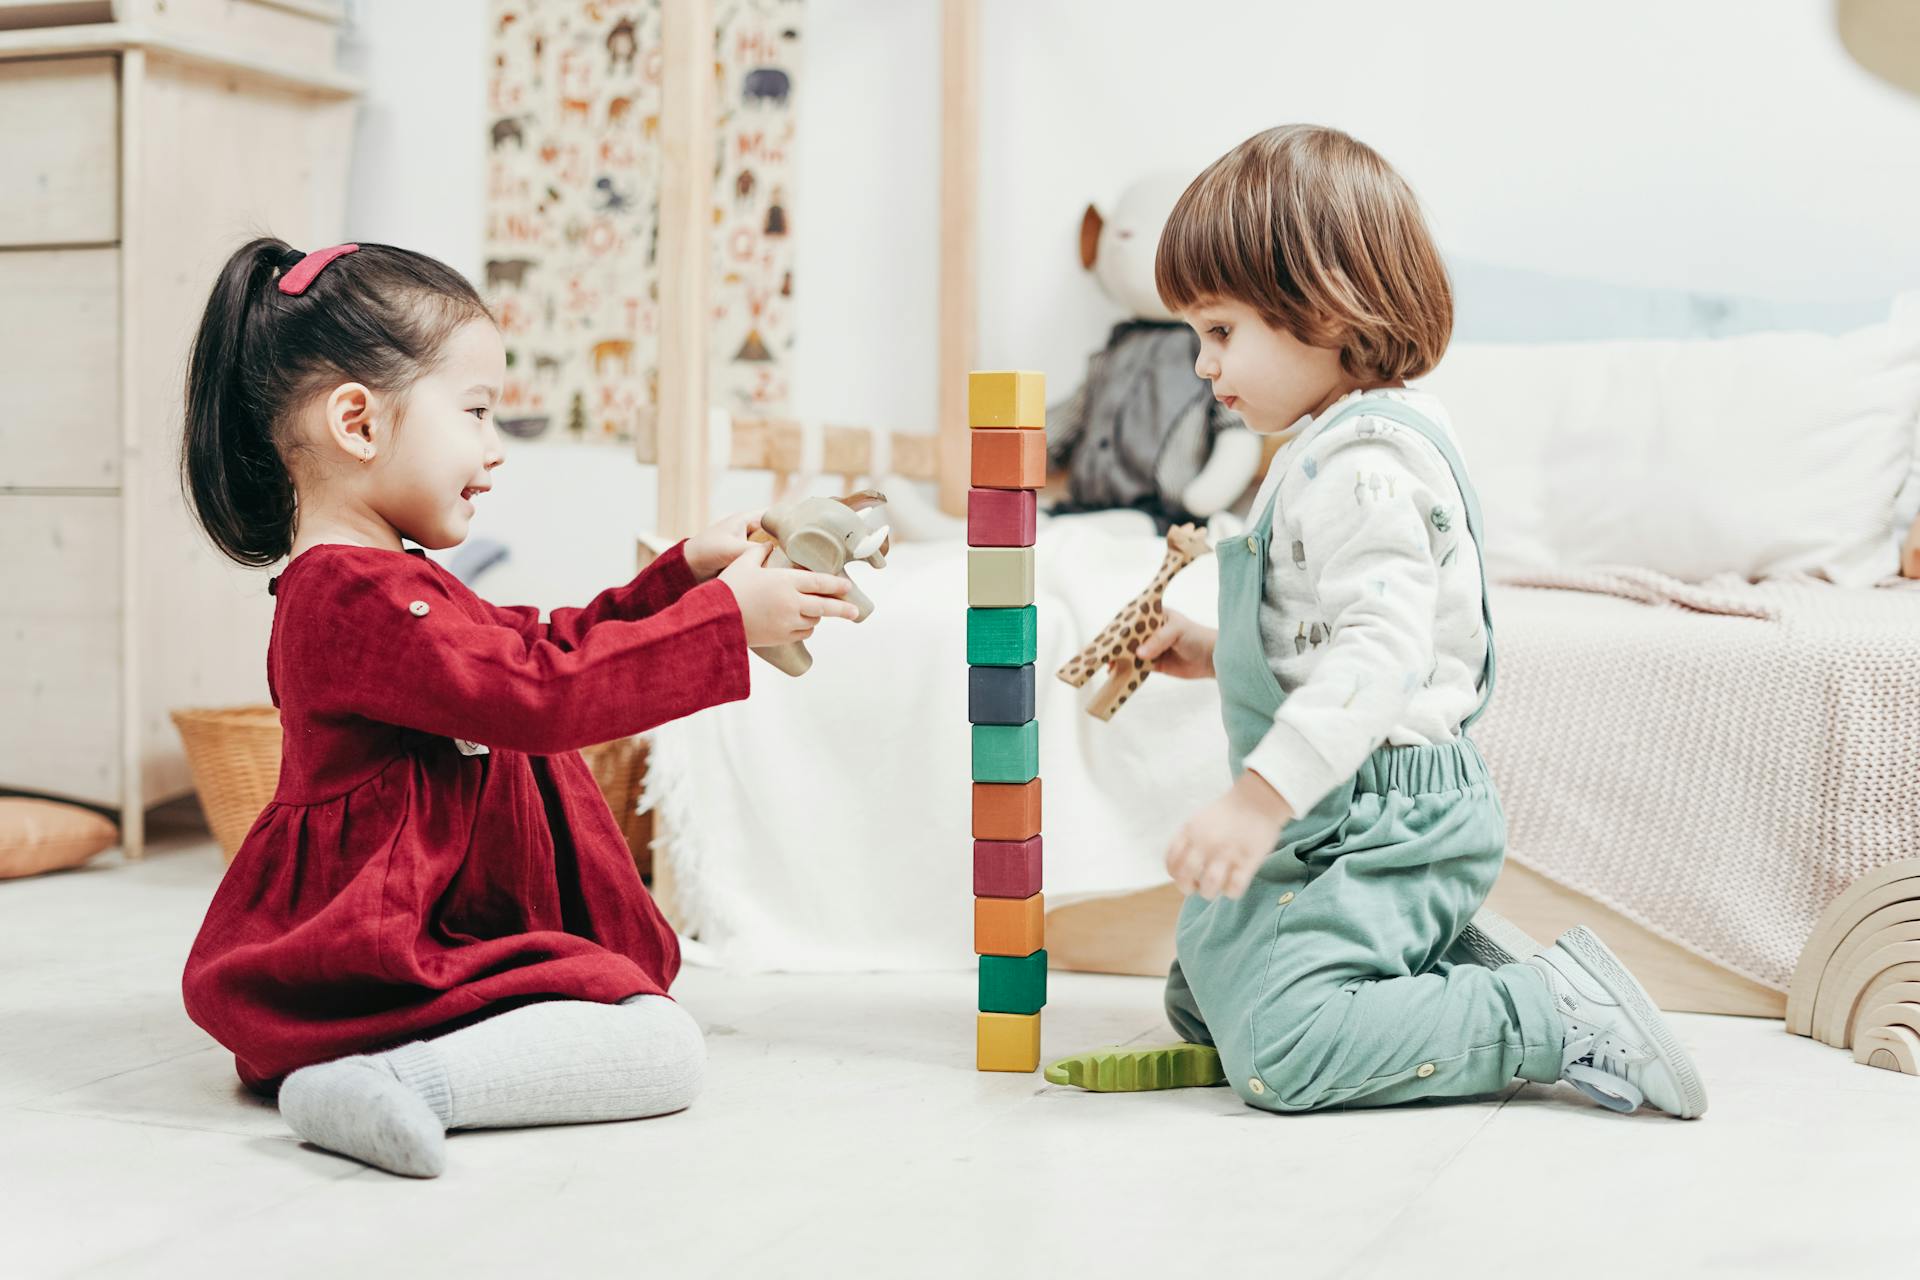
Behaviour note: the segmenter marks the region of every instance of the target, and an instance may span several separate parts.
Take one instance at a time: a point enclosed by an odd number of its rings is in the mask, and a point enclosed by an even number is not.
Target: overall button
[[[408,606],[410,613],[414,616],[419,617],[427,615],[429,611],[429,606],[426,602],[419,600],[415,600]]]
[[[1257,538],[1253,536],[1249,536],[1246,540],[1246,546],[1249,551],[1257,551],[1258,543]]]
[[[1436,1068],[1433,1063],[1424,1063],[1417,1068],[1416,1075],[1421,1078],[1426,1078],[1434,1074]]]
[[[1265,1093],[1265,1086],[1262,1080],[1256,1076],[1250,1079],[1248,1083],[1249,1090],[1256,1095]]]
[[[1284,906],[1288,904],[1293,900],[1295,895],[1292,891],[1288,891],[1281,896],[1277,901],[1277,905]]]

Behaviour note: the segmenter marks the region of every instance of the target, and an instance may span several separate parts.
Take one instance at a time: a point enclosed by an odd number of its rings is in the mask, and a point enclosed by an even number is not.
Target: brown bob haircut
[[[1453,307],[1450,281],[1411,189],[1378,153],[1341,131],[1295,124],[1255,134],[1209,166],[1190,184],[1172,211],[1157,247],[1155,285],[1168,308],[1181,314],[1209,301],[1234,300],[1251,307],[1269,324],[1312,346],[1340,349],[1344,371],[1366,382],[1392,382],[1420,376],[1436,366],[1451,337]]]

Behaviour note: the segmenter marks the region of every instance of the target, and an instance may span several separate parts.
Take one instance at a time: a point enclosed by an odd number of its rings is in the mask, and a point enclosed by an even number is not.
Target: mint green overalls
[[[1284,828],[1278,844],[1240,900],[1186,898],[1177,926],[1177,956],[1166,985],[1167,1016],[1183,1040],[1215,1045],[1229,1083],[1249,1105],[1284,1112],[1497,1093],[1516,1076],[1548,1083],[1560,1078],[1562,1026],[1540,972],[1525,963],[1491,969],[1467,962],[1456,942],[1491,889],[1504,859],[1506,820],[1483,758],[1465,733],[1493,693],[1495,663],[1482,562],[1482,591],[1487,640],[1482,699],[1455,741],[1433,746],[1383,747],[1370,754],[1354,777]],[[1279,489],[1250,531],[1217,547],[1220,595],[1216,666],[1233,776],[1267,733],[1285,696],[1265,654],[1258,622]],[[1397,399],[1365,395],[1310,430],[1315,435],[1356,414],[1386,418],[1431,440],[1453,471],[1476,546],[1481,545],[1479,502],[1446,433]]]

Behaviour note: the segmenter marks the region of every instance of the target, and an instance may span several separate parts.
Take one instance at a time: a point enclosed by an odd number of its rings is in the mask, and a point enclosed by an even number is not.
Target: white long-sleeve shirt
[[[1444,457],[1423,435],[1384,418],[1361,415],[1313,436],[1310,418],[1295,424],[1273,462],[1251,509],[1255,519],[1278,488],[1267,579],[1258,613],[1267,660],[1287,696],[1271,728],[1245,762],[1303,815],[1382,745],[1432,745],[1454,739],[1479,701],[1478,682],[1486,652],[1479,552],[1467,530],[1461,492]],[[1446,411],[1435,398],[1415,389],[1385,391],[1430,419],[1459,447]],[[1323,418],[1344,408],[1351,395],[1324,410]]]

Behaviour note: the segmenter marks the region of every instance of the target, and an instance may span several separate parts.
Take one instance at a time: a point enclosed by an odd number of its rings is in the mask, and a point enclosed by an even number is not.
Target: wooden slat
[[[137,23],[115,22],[58,27],[0,31],[0,56],[8,59],[53,57],[144,50],[160,60],[185,63],[214,71],[248,85],[266,85],[322,98],[352,99],[363,90],[359,80],[337,72],[298,66],[277,58],[263,58],[232,51],[214,40],[165,33]]]
[[[123,1],[119,6],[126,21],[147,25],[158,34],[213,41],[233,54],[323,73],[331,71],[344,14],[338,4],[318,4],[305,0],[141,0],[140,4]]]
[[[764,470],[787,474],[799,473],[804,455],[804,431],[798,422],[788,419],[734,419],[727,465],[732,470]],[[823,428],[821,475],[874,478],[874,438],[879,429],[849,425],[829,425]],[[925,433],[887,432],[892,450],[887,470],[909,479],[932,481],[938,477],[937,438]],[[644,424],[636,443],[637,457],[643,463],[655,462],[658,456],[658,434],[651,424]]]
[[[113,0],[0,0],[0,30],[40,27],[55,27],[81,24],[110,22],[113,18]]]
[[[659,213],[660,327],[658,409],[651,434],[658,466],[658,531],[671,538],[685,537],[705,526],[709,499],[708,430],[708,350],[711,340],[710,292],[712,165],[716,137],[712,94],[713,32],[712,0],[676,0],[662,6],[662,101],[659,126],[662,172]]]
[[[976,361],[978,310],[978,224],[979,14],[974,0],[944,0],[942,34],[941,182],[938,391],[939,499],[942,510],[955,516],[964,513],[969,480],[967,403],[967,378]]]
[[[148,139],[145,113],[149,68],[145,50],[135,48],[121,55],[118,99],[120,151],[118,161],[122,221],[119,266],[119,416],[123,486],[120,503],[120,668],[121,834],[124,856],[133,861],[144,857],[147,792],[140,727],[145,685],[144,665],[149,659],[141,650],[141,578],[142,496],[134,470],[140,461],[142,403],[138,391],[142,355],[140,309],[146,298],[139,269],[151,247],[145,225],[147,200],[141,188],[143,151]]]

